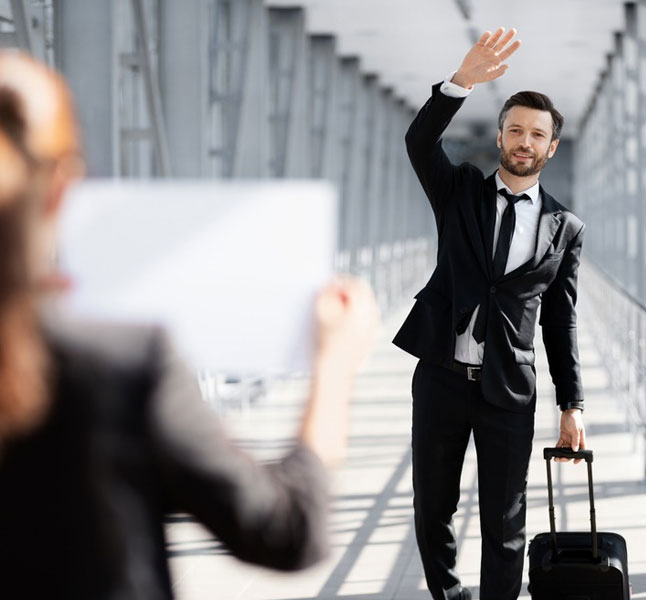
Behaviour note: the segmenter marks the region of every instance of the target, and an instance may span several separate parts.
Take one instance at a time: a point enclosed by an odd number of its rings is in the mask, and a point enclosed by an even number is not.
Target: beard
[[[503,168],[514,176],[525,177],[534,175],[542,170],[549,158],[547,151],[544,155],[540,156],[533,152],[522,150],[519,146],[508,152],[501,143],[500,156],[500,162]],[[514,163],[513,153],[518,151],[532,155],[531,163],[525,164]]]

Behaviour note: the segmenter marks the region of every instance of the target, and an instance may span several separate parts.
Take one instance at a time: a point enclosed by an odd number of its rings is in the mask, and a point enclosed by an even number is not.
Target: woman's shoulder
[[[63,359],[95,366],[111,367],[116,370],[141,368],[158,361],[161,353],[166,352],[170,344],[165,329],[158,324],[146,323],[120,322],[111,320],[90,319],[73,315],[60,310],[41,310],[40,319],[45,338],[53,353]]]

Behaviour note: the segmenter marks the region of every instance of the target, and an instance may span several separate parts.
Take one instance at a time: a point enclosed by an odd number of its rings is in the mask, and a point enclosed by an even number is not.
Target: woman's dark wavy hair
[[[564,119],[560,112],[555,108],[549,97],[541,93],[532,91],[522,91],[513,95],[506,101],[501,110],[498,119],[498,128],[502,132],[505,119],[510,109],[515,106],[521,106],[548,112],[551,114],[553,127],[552,140],[559,139],[563,125]]]

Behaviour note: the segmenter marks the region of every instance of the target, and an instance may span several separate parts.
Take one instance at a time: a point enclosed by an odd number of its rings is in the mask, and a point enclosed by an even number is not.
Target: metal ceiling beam
[[[136,33],[139,39],[139,63],[141,67],[151,132],[158,174],[164,177],[169,177],[171,173],[170,161],[166,131],[162,108],[162,103],[157,72],[151,56],[151,45],[148,22],[143,0],[132,0],[132,7]]]

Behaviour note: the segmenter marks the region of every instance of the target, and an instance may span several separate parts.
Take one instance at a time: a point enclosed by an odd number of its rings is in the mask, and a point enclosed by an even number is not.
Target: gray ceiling
[[[364,72],[377,73],[383,85],[393,87],[395,93],[416,107],[422,104],[429,94],[430,85],[458,67],[462,57],[471,45],[473,34],[501,26],[517,28],[523,46],[509,61],[509,72],[493,84],[484,84],[476,89],[463,108],[460,121],[463,125],[474,121],[492,123],[502,101],[520,89],[532,89],[549,94],[566,118],[565,136],[576,135],[577,126],[606,62],[606,56],[614,47],[614,32],[624,28],[624,0],[537,0],[529,1],[493,0],[265,0],[269,6],[305,6],[308,32],[337,34],[339,54],[360,56]]]

